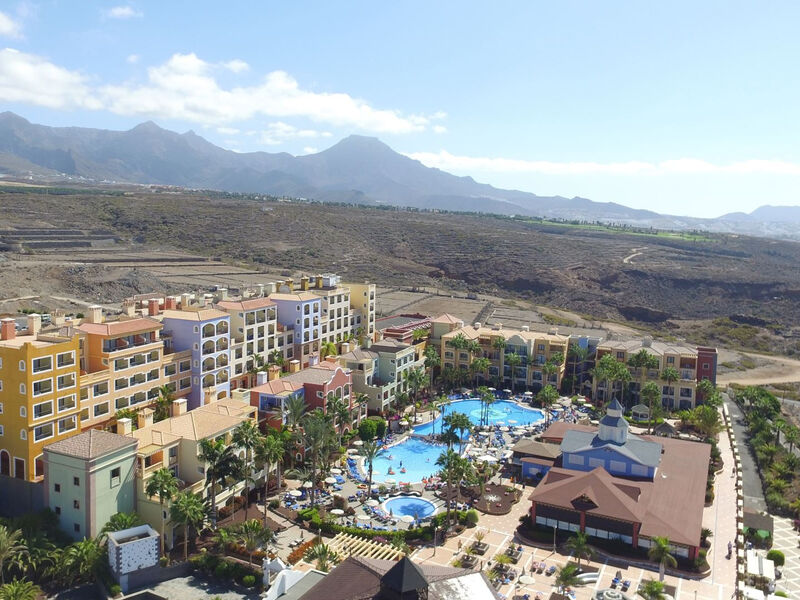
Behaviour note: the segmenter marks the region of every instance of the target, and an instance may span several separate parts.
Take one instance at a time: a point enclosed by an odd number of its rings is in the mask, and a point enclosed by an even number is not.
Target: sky
[[[0,1],[0,107],[43,125],[128,129],[147,119],[180,133],[191,129],[221,147],[241,152],[260,151],[305,154],[323,150],[350,134],[376,136],[400,152],[435,167],[497,186],[547,195],[577,196],[670,214],[711,217],[734,211],[750,211],[763,204],[800,205],[800,79],[798,75],[800,2],[681,1],[541,1],[265,2],[138,1],[129,3],[53,0]]]

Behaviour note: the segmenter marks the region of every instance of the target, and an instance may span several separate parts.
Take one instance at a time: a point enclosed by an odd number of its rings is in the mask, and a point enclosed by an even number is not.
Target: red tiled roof
[[[122,335],[161,329],[164,326],[156,320],[147,317],[98,323],[82,323],[77,327],[83,332],[96,335],[109,336]]]
[[[237,310],[246,311],[275,306],[275,302],[266,297],[258,298],[237,301],[221,301],[216,304],[217,306],[227,310]]]

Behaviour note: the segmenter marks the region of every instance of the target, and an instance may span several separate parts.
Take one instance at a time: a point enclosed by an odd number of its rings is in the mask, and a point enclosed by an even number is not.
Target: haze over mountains
[[[195,188],[257,193],[339,202],[412,207],[611,222],[667,229],[697,229],[799,239],[800,207],[763,206],[750,213],[733,213],[714,219],[669,216],[612,203],[601,203],[582,198],[547,197],[519,191],[504,190],[428,167],[395,151],[374,137],[352,136],[317,154],[295,157],[286,153],[238,153],[217,147],[191,131],[181,134],[163,129],[149,121],[124,132],[75,127],[57,128],[33,124],[11,112],[0,113],[0,172],[17,176],[68,177],[99,181],[173,185]]]

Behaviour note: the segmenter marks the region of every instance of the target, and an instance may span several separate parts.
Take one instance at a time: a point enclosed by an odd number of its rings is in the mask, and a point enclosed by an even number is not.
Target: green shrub
[[[228,576],[229,567],[227,562],[221,560],[214,569],[214,573],[216,577],[220,578],[224,578]]]
[[[775,595],[781,597],[788,598],[788,594],[785,591],[781,590],[776,590],[778,591],[774,592]]]
[[[359,436],[362,440],[366,441],[371,440],[375,438],[377,433],[377,424],[375,420],[365,419],[361,421],[358,427]]]
[[[110,596],[115,597],[121,594],[122,592],[121,587],[117,584],[115,584],[109,587]]]
[[[246,587],[253,587],[255,584],[255,580],[256,582],[255,576],[251,575],[247,575],[242,578],[242,584]]]
[[[471,509],[466,512],[465,519],[467,524],[471,526],[476,526],[479,520],[479,515],[475,509]]]
[[[778,550],[773,549],[767,552],[766,558],[773,561],[777,567],[784,566],[785,562],[785,557],[784,553]]]
[[[159,564],[161,567],[165,567],[168,566],[169,562],[169,558],[165,556],[162,556],[159,560]]]

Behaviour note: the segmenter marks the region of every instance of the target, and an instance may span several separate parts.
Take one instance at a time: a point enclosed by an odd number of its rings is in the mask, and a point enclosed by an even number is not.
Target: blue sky
[[[350,133],[374,136],[428,165],[497,185],[547,195],[580,196],[673,214],[713,216],[766,204],[800,204],[800,119],[799,37],[800,2],[689,2],[394,2],[85,2],[14,0],[0,4],[0,106],[39,124],[127,129],[147,119],[179,132],[192,129],[214,143],[234,150],[303,153],[323,150]]]

